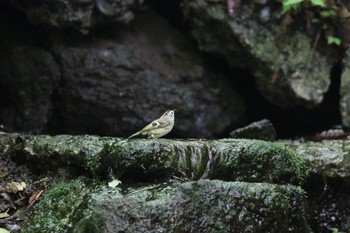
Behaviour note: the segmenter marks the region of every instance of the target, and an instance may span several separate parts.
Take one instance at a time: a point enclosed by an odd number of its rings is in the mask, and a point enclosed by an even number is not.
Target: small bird
[[[134,134],[128,137],[128,139],[140,135],[147,135],[148,138],[152,138],[156,139],[161,137],[169,133],[172,129],[174,125],[175,117],[175,109],[173,110],[169,110],[164,113],[161,117],[153,121],[142,129]]]

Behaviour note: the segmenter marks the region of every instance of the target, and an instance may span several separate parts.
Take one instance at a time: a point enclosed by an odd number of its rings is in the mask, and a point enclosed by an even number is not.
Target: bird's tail
[[[133,134],[127,138],[129,139],[134,137],[140,135],[140,132],[136,132],[138,133]]]

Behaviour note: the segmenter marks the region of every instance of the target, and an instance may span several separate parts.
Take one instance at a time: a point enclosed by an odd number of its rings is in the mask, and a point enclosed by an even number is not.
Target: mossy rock
[[[282,144],[257,140],[235,139],[209,140],[133,139],[108,138],[104,137],[59,135],[55,136],[22,136],[16,135],[15,143],[6,152],[17,161],[26,162],[39,169],[56,169],[60,167],[72,167],[76,170],[82,170],[98,178],[107,176],[108,171],[112,170],[117,178],[124,180],[129,179],[137,181],[161,181],[176,177],[192,180],[205,179],[220,179],[230,181],[266,182],[282,184],[290,183],[300,185],[308,175],[308,162],[306,158],[298,154],[293,150]]]
[[[156,140],[138,140],[127,140],[112,144],[106,148],[105,153],[110,156],[110,163],[120,176],[133,174],[141,177],[168,177],[172,176],[185,177],[191,180],[195,180],[207,178],[211,179],[234,180],[238,181],[284,183],[301,184],[308,175],[308,160],[283,144],[256,140],[235,139],[209,140],[168,140],[164,139]]]
[[[57,232],[68,232],[70,228],[70,223],[78,214],[81,219],[85,216],[79,214],[79,210],[84,207],[88,196],[95,186],[93,184],[89,184],[85,178],[79,178],[71,181],[60,182],[55,185],[48,191],[44,194],[42,199],[39,204],[35,206],[35,211],[30,216],[21,230],[22,233]],[[91,230],[96,230],[92,232],[99,232],[99,228],[95,228],[99,225],[99,220],[98,215],[94,215],[94,218]]]
[[[135,187],[110,188],[106,187],[88,194],[86,186],[81,184],[81,179],[64,184],[60,184],[48,192],[40,204],[36,207],[35,216],[24,228],[22,232],[28,233],[53,232],[70,232],[74,233],[95,232],[103,233],[128,232],[272,232],[290,232],[309,233],[310,229],[305,217],[305,193],[301,188],[291,185],[276,185],[264,183],[229,182],[215,180],[204,180],[188,182],[180,184],[165,184]]]
[[[307,141],[309,142],[301,142],[296,140],[294,141],[281,141],[290,147],[295,149],[298,153],[303,154],[310,162],[310,173],[320,176],[324,178],[335,178],[348,179],[350,176],[350,140],[323,140],[319,142]]]

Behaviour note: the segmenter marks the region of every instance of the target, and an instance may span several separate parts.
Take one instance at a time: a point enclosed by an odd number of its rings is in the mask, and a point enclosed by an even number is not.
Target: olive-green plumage
[[[141,130],[134,134],[129,137],[128,138],[128,139],[139,135],[144,135],[148,137],[149,138],[159,138],[166,135],[167,134],[171,131],[174,125],[175,115],[175,110],[168,110],[159,118],[153,121]]]

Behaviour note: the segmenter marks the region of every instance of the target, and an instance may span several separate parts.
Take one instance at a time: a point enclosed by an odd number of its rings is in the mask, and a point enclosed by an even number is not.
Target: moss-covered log
[[[102,233],[129,232],[259,232],[288,232],[309,233],[310,231],[305,215],[305,192],[298,187],[290,185],[277,185],[262,183],[228,182],[213,180],[203,180],[171,185],[167,184],[147,186],[136,188],[109,188],[105,187],[86,195],[87,186],[82,184],[81,179],[64,184],[59,184],[48,192],[37,208],[33,219],[21,231],[25,233],[56,232],[98,232]],[[82,190],[81,195],[76,195],[77,190]]]
[[[106,174],[108,170],[112,169],[119,179],[152,180],[162,180],[174,177],[183,177],[193,180],[204,178],[242,181],[257,182],[288,183],[299,184],[307,177],[308,164],[306,159],[284,145],[276,143],[255,140],[233,139],[211,140],[178,140],[158,139],[154,140],[144,139],[134,139],[130,140],[124,139],[89,136],[70,136],[66,135],[52,136],[32,136],[10,135],[6,134],[0,137],[7,137],[8,145],[0,147],[17,161],[29,161],[32,165],[51,169],[69,165],[77,168],[84,169],[94,175],[101,175]]]

